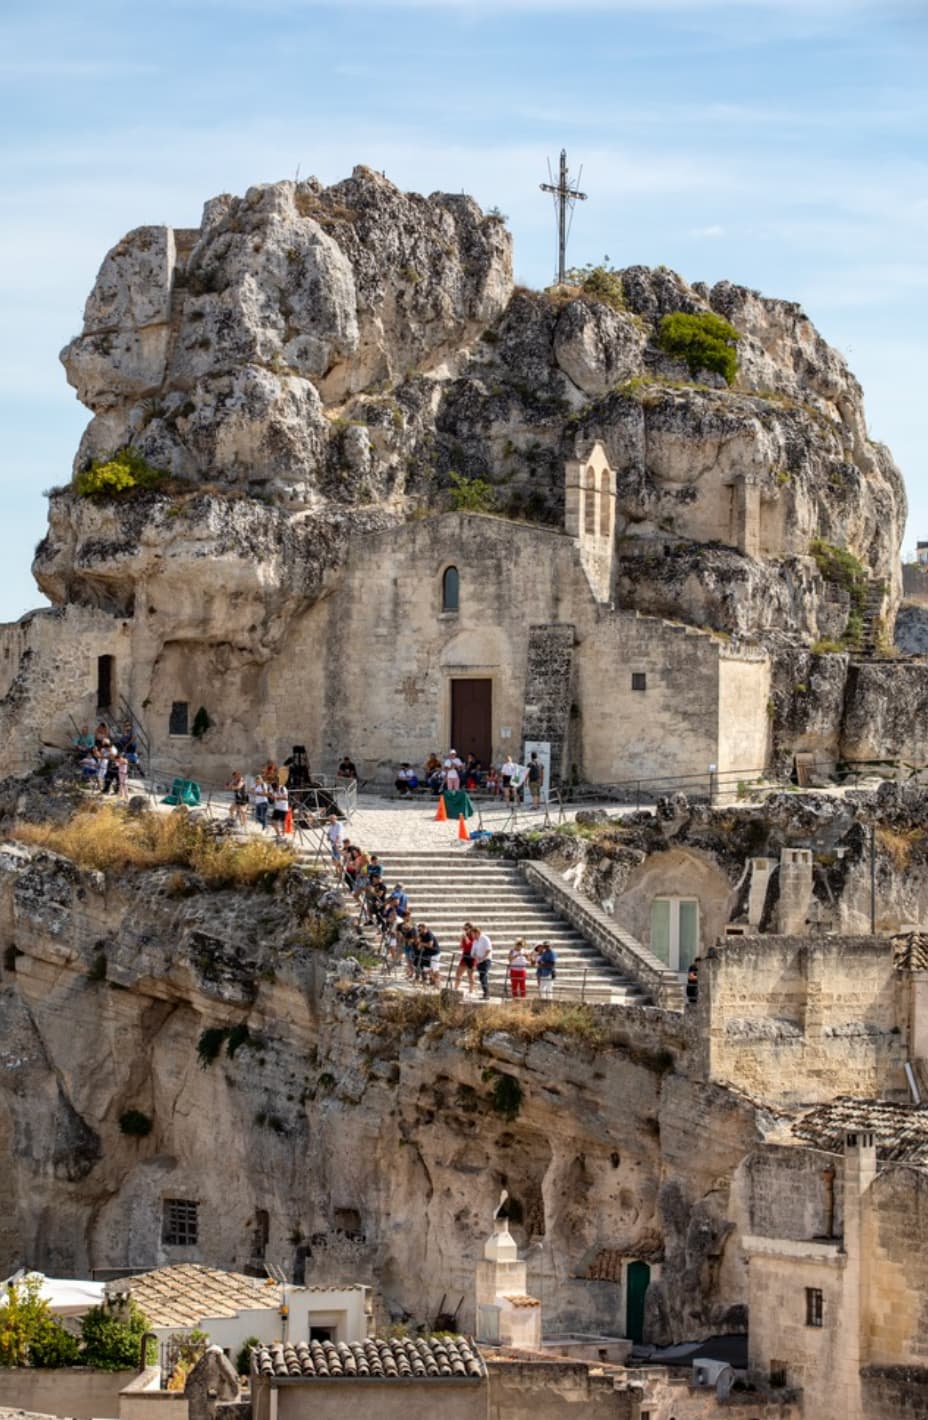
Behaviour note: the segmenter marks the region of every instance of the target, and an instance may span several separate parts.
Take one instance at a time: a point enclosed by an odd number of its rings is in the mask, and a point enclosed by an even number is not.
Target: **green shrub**
[[[453,511],[481,513],[493,512],[498,502],[495,491],[487,481],[479,478],[469,479],[455,471],[450,471],[449,476],[451,487],[451,505]]]
[[[250,1373],[251,1361],[251,1350],[261,1344],[260,1339],[255,1336],[250,1336],[245,1340],[237,1354],[235,1364],[238,1375],[246,1376]]]
[[[83,1343],[82,1362],[101,1370],[137,1369],[142,1337],[149,1328],[147,1319],[130,1297],[127,1304],[115,1299],[108,1300],[86,1313],[81,1322],[81,1332]],[[148,1364],[152,1364],[156,1350],[156,1343],[151,1340],[148,1344]]]
[[[134,1108],[126,1111],[120,1116],[119,1125],[121,1132],[127,1136],[141,1138],[146,1137],[152,1130],[152,1120],[144,1113]]]
[[[621,312],[625,310],[625,300],[621,274],[608,263],[608,258],[604,258],[604,264],[596,265],[589,263],[582,267],[569,269],[565,274],[566,284],[579,287],[584,296]]]
[[[78,1338],[66,1330],[64,1326],[50,1317],[48,1324],[41,1327],[33,1338],[30,1347],[30,1364],[37,1368],[59,1368],[80,1364],[82,1360]]]
[[[25,1366],[31,1364],[49,1364],[44,1358],[53,1353],[61,1341],[54,1329],[58,1326],[50,1312],[49,1303],[41,1297],[42,1279],[35,1275],[27,1275],[23,1280],[7,1283],[5,1304],[0,1309],[0,1366]],[[43,1359],[34,1361],[34,1354]]]
[[[95,460],[90,467],[77,475],[74,482],[76,492],[83,497],[111,497],[134,490],[156,489],[167,478],[167,474],[150,466],[141,454],[129,446],[120,450],[107,460]]]
[[[733,326],[713,312],[688,313],[675,312],[662,318],[659,330],[659,343],[662,350],[674,358],[684,361],[694,378],[702,369],[721,374],[729,386],[735,382],[738,366],[736,346],[740,336]]]

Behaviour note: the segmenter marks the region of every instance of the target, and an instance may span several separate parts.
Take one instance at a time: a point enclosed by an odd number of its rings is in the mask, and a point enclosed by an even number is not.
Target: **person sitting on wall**
[[[443,784],[443,776],[441,759],[432,751],[424,766],[424,777],[434,798],[440,794]]]
[[[466,758],[462,776],[465,789],[470,790],[475,790],[479,788],[481,767],[480,762],[472,752],[468,752]]]
[[[90,750],[94,747],[95,740],[87,725],[83,725],[72,741],[73,748],[78,752],[79,756],[83,755],[85,751]]]
[[[96,747],[102,749],[105,744],[109,743],[110,737],[108,725],[102,719],[98,724],[94,733],[94,742]]]
[[[498,770],[495,765],[491,765],[485,774],[483,787],[485,791],[495,797],[499,795],[501,787],[501,782]]]
[[[407,762],[404,762],[397,774],[395,782],[395,788],[401,797],[410,798],[418,787],[418,777]]]
[[[356,766],[349,756],[345,754],[338,766],[336,773],[336,779],[348,782],[357,781],[358,776]]]

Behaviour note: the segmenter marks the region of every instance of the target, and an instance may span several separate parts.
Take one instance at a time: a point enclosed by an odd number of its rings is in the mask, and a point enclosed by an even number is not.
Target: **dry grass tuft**
[[[171,865],[188,868],[199,874],[211,888],[242,887],[271,888],[275,879],[295,862],[295,854],[288,845],[258,838],[242,842],[214,838],[202,823],[192,821],[186,813],[129,815],[115,804],[91,804],[84,807],[66,824],[18,824],[14,836],[22,842],[48,848],[87,868],[113,873],[127,869],[148,869]]]
[[[878,826],[876,830],[876,837],[881,847],[891,859],[897,872],[905,872],[909,867],[913,849],[925,839],[925,830],[919,826],[904,830],[897,830],[884,826]]]
[[[464,1049],[479,1051],[488,1035],[502,1033],[529,1044],[549,1033],[595,1049],[617,1043],[604,1020],[589,1006],[578,1002],[550,1003],[535,1001],[519,1004],[509,1002],[483,1009],[456,998],[451,992],[440,995],[398,993],[384,998],[378,1009],[378,1019],[388,1029],[420,1032],[429,1026],[438,1026],[442,1032],[461,1032],[461,1044]]]

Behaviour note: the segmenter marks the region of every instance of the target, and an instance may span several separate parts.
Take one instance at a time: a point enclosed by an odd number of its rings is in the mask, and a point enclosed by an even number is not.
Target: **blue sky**
[[[382,170],[404,189],[466,191],[509,214],[517,279],[535,287],[551,281],[555,257],[552,211],[537,185],[563,145],[591,198],[576,211],[569,259],[670,265],[691,280],[731,279],[802,303],[828,340],[844,353],[864,385],[871,435],[889,444],[907,480],[911,512],[906,548],[928,535],[928,495],[923,414],[928,384],[928,159],[927,0],[424,0],[324,3],[320,0],[8,0],[0,24],[0,102],[5,139],[0,198],[0,412],[5,438],[0,487],[7,536],[0,618],[11,619],[41,601],[28,573],[33,547],[45,528],[44,488],[66,480],[86,414],[67,385],[56,353],[80,327],[83,303],[105,252],[126,231],[145,222],[196,225],[206,197],[301,173],[334,182],[361,161]]]

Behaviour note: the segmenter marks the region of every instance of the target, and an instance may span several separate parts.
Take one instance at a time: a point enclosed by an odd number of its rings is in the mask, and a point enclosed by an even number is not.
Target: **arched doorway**
[[[643,1342],[645,1297],[650,1281],[650,1268],[648,1264],[634,1260],[627,1265],[626,1274],[626,1319],[625,1336],[634,1342],[639,1343]]]

